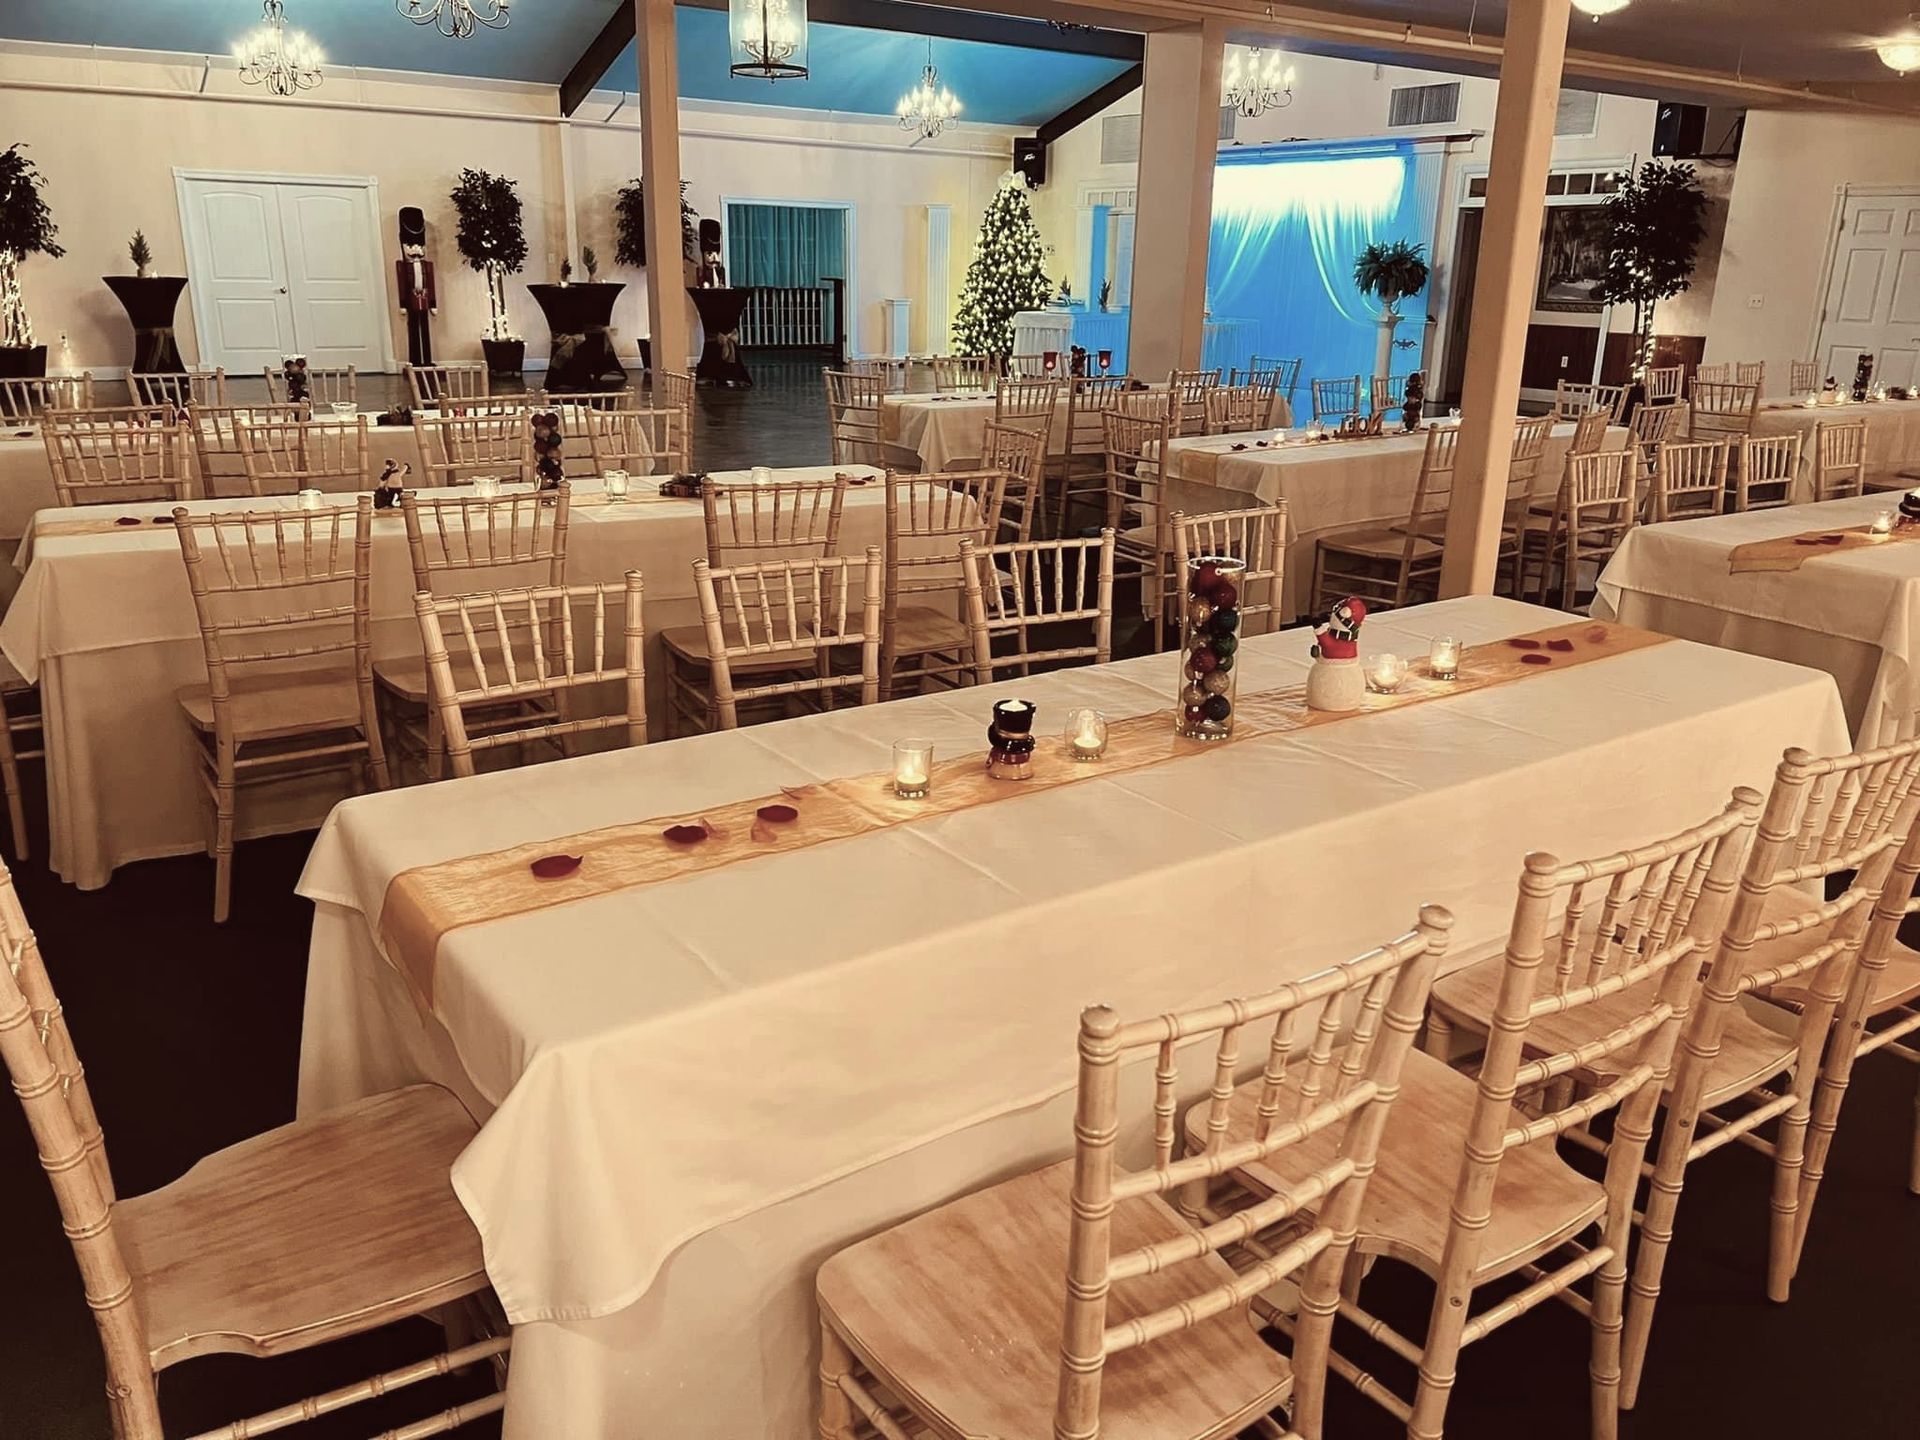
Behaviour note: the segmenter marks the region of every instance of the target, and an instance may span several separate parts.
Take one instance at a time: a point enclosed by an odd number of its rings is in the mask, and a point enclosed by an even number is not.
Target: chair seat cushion
[[[297,1350],[428,1309],[485,1288],[482,1244],[450,1184],[450,1166],[477,1133],[475,1123],[449,1090],[423,1084],[381,1095],[267,1132],[208,1156],[170,1186],[114,1204],[112,1222],[133,1277],[150,1353],[157,1368],[209,1353],[240,1353],[265,1356]]]
[[[264,740],[357,727],[362,719],[358,691],[350,673],[337,667],[321,670],[242,673],[231,678],[231,712],[234,736],[240,740]],[[216,728],[213,701],[207,684],[179,689],[177,699],[191,724],[208,733]]]
[[[939,1433],[1001,1437],[1051,1436],[1059,1377],[1072,1162],[1065,1162],[980,1191],[903,1223],[835,1255],[818,1273],[820,1306],[891,1390],[912,1396],[915,1409],[942,1422]],[[1100,1424],[1101,1440],[1168,1440],[1231,1435],[1248,1418],[1281,1403],[1292,1389],[1287,1360],[1262,1342],[1243,1312],[1210,1318],[1182,1333],[1115,1354],[1104,1367]],[[1226,1263],[1213,1257],[1115,1284],[1108,1302],[1109,1327],[1230,1280]],[[1161,1200],[1122,1201],[1113,1211],[1114,1254],[1188,1231],[1189,1227]]]

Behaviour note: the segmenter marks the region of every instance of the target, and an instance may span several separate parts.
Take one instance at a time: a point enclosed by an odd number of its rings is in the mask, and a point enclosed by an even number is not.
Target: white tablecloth
[[[517,1324],[505,1435],[621,1440],[669,1425],[676,1437],[801,1436],[810,1422],[813,1271],[838,1246],[965,1190],[1069,1152],[1076,1016],[1095,1000],[1136,1016],[1265,988],[1380,941],[1432,899],[1456,909],[1456,960],[1506,931],[1523,853],[1541,847],[1570,857],[1622,846],[1713,814],[1736,783],[1765,786],[1783,748],[1843,749],[1846,727],[1831,680],[1818,673],[1677,642],[1460,696],[1286,736],[1231,742],[1205,754],[447,934],[439,947],[433,1015],[423,1022],[372,939],[390,879],[409,867],[652,816],[690,814],[798,782],[884,770],[892,739],[926,734],[948,755],[980,750],[992,699],[1017,693],[1040,704],[1039,734],[1054,735],[1069,706],[1092,703],[1116,717],[1169,709],[1175,657],[1161,655],[345,802],[326,823],[299,888],[318,905],[301,1060],[305,1111],[423,1076],[454,1086],[488,1119],[453,1174],[485,1242],[489,1270]],[[1368,624],[1368,647],[1421,655],[1438,632],[1480,642],[1565,621],[1559,613],[1481,596],[1393,613]],[[1248,692],[1303,682],[1309,633],[1298,630],[1247,642],[1241,684]]]
[[[1864,419],[1868,422],[1867,471],[1869,477],[1890,475],[1899,470],[1920,465],[1920,400],[1871,402],[1855,405],[1809,407],[1792,399],[1762,400],[1752,431],[1756,437],[1803,433],[1805,446],[1812,446],[1814,425],[1821,422],[1840,424]],[[1803,463],[1803,484],[1798,498],[1811,499],[1810,483],[1805,478],[1811,467]]]
[[[204,652],[176,536],[170,524],[96,534],[35,537],[31,525],[15,559],[25,578],[0,628],[0,647],[26,678],[40,682],[47,725],[51,867],[65,879],[86,889],[106,885],[114,868],[129,861],[197,851],[205,846],[205,805],[184,720],[173,698],[180,687],[205,682]],[[567,578],[576,583],[613,580],[634,567],[645,575],[651,717],[658,727],[664,666],[657,636],[667,627],[699,623],[690,563],[705,555],[704,515],[698,500],[575,506],[571,512]],[[375,657],[420,653],[403,522],[397,511],[376,518],[373,601]],[[243,836],[315,827],[344,791],[324,779],[295,787],[250,789],[239,807]],[[846,554],[884,543],[884,486],[872,485],[849,493],[841,540]],[[166,506],[152,503],[42,512],[37,522],[165,513]],[[293,496],[246,501],[247,509],[291,508]],[[831,476],[834,466],[776,472],[783,478]],[[192,501],[190,510],[232,511],[235,501]],[[574,481],[576,497],[599,493],[599,480]],[[715,478],[745,480],[744,472]]]
[[[1075,313],[1063,310],[1019,312],[1013,316],[1013,355],[1034,355],[1054,351],[1064,357],[1068,355],[1074,342]]]
[[[1824,669],[1835,677],[1859,744],[1878,745],[1914,732],[1920,699],[1920,543],[1900,541],[1840,554],[1812,554],[1797,571],[1729,573],[1729,554],[1736,545],[1811,531],[1865,525],[1896,498],[1885,494],[1635,528],[1601,574],[1594,611],[1648,629]]]

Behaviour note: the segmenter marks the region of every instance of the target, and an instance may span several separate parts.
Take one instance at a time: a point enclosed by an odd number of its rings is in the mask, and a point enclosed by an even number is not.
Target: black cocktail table
[[[571,391],[615,388],[625,384],[627,374],[619,362],[609,334],[615,300],[624,284],[595,282],[565,285],[529,284],[527,288],[542,308],[551,332],[551,351],[545,386],[550,390]]]
[[[739,358],[739,332],[741,322],[751,291],[745,288],[687,287],[701,320],[704,334],[703,350],[695,371],[697,379],[728,388],[751,388],[754,384],[751,374]]]
[[[178,350],[174,333],[174,317],[178,299],[188,282],[186,277],[145,277],[118,275],[102,279],[123,305],[133,329],[134,344],[131,370],[141,373],[180,372],[185,368]]]

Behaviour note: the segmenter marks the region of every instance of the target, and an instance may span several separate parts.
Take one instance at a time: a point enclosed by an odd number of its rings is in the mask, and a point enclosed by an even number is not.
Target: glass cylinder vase
[[[1176,714],[1178,732],[1185,737],[1203,740],[1227,739],[1234,731],[1241,591],[1246,569],[1245,562],[1228,557],[1200,557],[1189,560],[1183,588],[1181,686]]]

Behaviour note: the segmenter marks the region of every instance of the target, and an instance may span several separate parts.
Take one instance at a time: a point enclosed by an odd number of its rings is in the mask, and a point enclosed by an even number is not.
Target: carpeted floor
[[[1826,1434],[1864,1440],[1920,1434],[1907,1365],[1920,1348],[1920,1200],[1905,1191],[1915,1074],[1883,1056],[1858,1070],[1791,1305],[1769,1305],[1762,1292],[1767,1216],[1767,1162],[1736,1146],[1698,1166],[1686,1190],[1640,1406],[1621,1425],[1626,1440]],[[290,836],[240,847],[232,921],[210,924],[211,866],[200,856],[126,866],[105,891],[83,894],[53,879],[37,859],[16,867],[17,882],[54,974],[101,1113],[120,1191],[132,1195],[169,1181],[210,1151],[292,1118],[310,907],[291,894],[310,836]],[[108,1434],[101,1355],[67,1244],[17,1105],[0,1108],[0,1440],[100,1440]],[[1587,1325],[1568,1309],[1548,1304],[1467,1352],[1447,1427],[1456,1440],[1576,1440],[1587,1433]],[[225,1358],[187,1363],[162,1381],[170,1435],[185,1435],[431,1352],[438,1332],[420,1324],[326,1352],[269,1362]],[[766,366],[756,391],[700,395],[695,457],[703,467],[818,462],[827,451],[813,365]],[[449,1404],[461,1382],[440,1382],[288,1433],[303,1440],[364,1435]],[[1382,1263],[1368,1283],[1367,1302],[1416,1335],[1432,1289],[1407,1271]],[[1327,1425],[1328,1440],[1391,1440],[1402,1429],[1336,1380]],[[1340,1343],[1384,1380],[1407,1389],[1405,1367],[1345,1331]],[[46,820],[37,766],[29,766],[32,831],[43,849]],[[684,1422],[664,1416],[645,1440],[685,1434]],[[479,1437],[498,1433],[485,1423],[460,1433]]]

